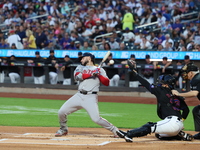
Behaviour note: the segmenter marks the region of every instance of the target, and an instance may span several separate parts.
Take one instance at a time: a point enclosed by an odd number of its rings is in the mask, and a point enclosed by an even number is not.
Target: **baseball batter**
[[[120,137],[125,139],[127,143],[128,142],[133,142],[132,138],[135,137],[139,137],[144,136],[151,133],[155,133],[155,134],[158,139],[167,140],[175,139],[178,140],[185,140],[190,141],[193,139],[192,135],[186,133],[182,131],[183,127],[183,120],[186,119],[189,113],[189,109],[185,102],[183,97],[173,95],[171,90],[172,90],[176,82],[175,78],[171,75],[163,75],[159,76],[158,81],[159,84],[155,85],[152,85],[135,71],[133,65],[129,63],[129,66],[133,71],[136,78],[144,87],[157,97],[157,113],[158,117],[162,120],[155,123],[151,122],[149,122],[146,124],[138,128],[130,130],[126,132],[120,130],[116,132]]]
[[[76,80],[80,82],[80,83],[78,87],[78,92],[64,103],[58,112],[58,115],[60,123],[60,129],[56,132],[55,136],[57,137],[68,134],[67,120],[67,116],[72,113],[82,108],[86,110],[92,120],[93,121],[97,124],[113,132],[114,136],[114,137],[118,137],[116,133],[116,131],[119,129],[113,125],[99,115],[98,100],[98,96],[97,94],[99,90],[100,83],[101,83],[107,86],[109,85],[109,80],[103,68],[98,68],[94,65],[94,61],[95,57],[93,54],[89,53],[84,53],[81,62],[82,65],[77,66],[77,67],[74,72],[75,81]]]

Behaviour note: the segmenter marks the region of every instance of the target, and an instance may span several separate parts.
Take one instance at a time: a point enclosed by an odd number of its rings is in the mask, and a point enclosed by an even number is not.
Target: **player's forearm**
[[[108,78],[101,75],[98,76],[101,83],[106,86],[110,86],[109,85],[110,80]]]
[[[138,74],[137,73],[137,77],[136,75],[138,81],[145,87],[146,87],[147,90],[151,91],[151,88],[150,83],[141,76]]]
[[[193,97],[197,96],[199,92],[197,91],[190,91],[185,93],[180,93],[176,96],[189,97]]]

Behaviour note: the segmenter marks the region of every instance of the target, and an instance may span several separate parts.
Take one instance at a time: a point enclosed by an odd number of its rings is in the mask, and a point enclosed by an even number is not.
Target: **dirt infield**
[[[126,143],[123,139],[117,138],[113,138],[110,132],[102,128],[69,128],[69,135],[62,137],[54,137],[54,133],[58,130],[58,128],[50,127],[14,127],[0,126],[0,149],[5,150],[41,150],[56,150],[54,149],[64,150],[77,149],[75,150],[88,149],[96,149],[94,150],[102,149],[106,149],[110,150],[115,149],[119,150],[121,149],[125,150],[129,149],[144,150],[148,149],[157,150],[164,150],[168,149],[185,150],[191,149],[195,150],[199,149],[200,145],[200,140],[193,140],[192,142],[184,141],[165,141],[157,140],[154,136],[154,134],[139,138],[134,138],[134,143]],[[112,102],[135,103],[142,103],[155,104],[156,102],[155,98],[130,97],[110,96],[99,96],[99,102]],[[72,96],[70,95],[59,95],[27,94],[3,93],[0,93],[0,97],[18,97],[22,98],[51,99],[65,100]],[[186,101],[188,105],[193,106],[198,105],[199,101],[195,98],[191,98]],[[196,132],[188,132],[193,134]],[[122,130],[127,130],[126,128]]]

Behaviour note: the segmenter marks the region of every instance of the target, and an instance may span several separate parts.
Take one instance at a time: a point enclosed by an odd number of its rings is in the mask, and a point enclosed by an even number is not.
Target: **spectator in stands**
[[[36,49],[37,47],[36,48],[35,37],[33,35],[32,31],[28,29],[26,31],[27,42],[29,50],[30,49]]]
[[[20,72],[19,74],[20,71],[18,66],[15,66],[15,63],[17,63],[15,55],[11,55],[9,60],[8,63],[9,67],[8,65],[8,74],[10,78],[12,84],[13,83],[17,83],[19,78],[20,78]]]
[[[187,49],[187,51],[193,51],[195,49],[195,45],[194,40],[193,40],[189,42],[186,47]]]
[[[71,85],[71,68],[68,66],[71,64],[73,64],[73,62],[70,58],[69,55],[65,55],[64,60],[65,61],[61,62],[62,64],[61,71],[63,71],[63,75],[64,79],[63,81],[63,85]]]
[[[83,47],[82,45],[80,48],[82,50],[91,50],[92,49],[87,41],[84,41]]]
[[[49,50],[55,49],[55,47],[53,43],[54,42],[50,40],[46,43],[48,43],[46,47],[45,47],[42,49]]]
[[[172,31],[172,27],[170,23],[170,20],[166,20],[164,25],[163,23],[161,26],[161,32],[166,33],[171,33]]]
[[[111,47],[108,41],[103,40],[102,44],[99,46],[99,49],[106,50],[111,50]]]
[[[77,50],[81,50],[80,49],[82,45],[81,46],[80,41],[75,41],[74,43]]]
[[[152,50],[157,50],[159,45],[158,40],[158,38],[154,38],[153,41],[152,46]]]
[[[158,12],[157,14],[158,20],[157,18],[158,23],[158,27],[163,27],[161,26],[165,25],[166,19],[161,12]]]
[[[16,43],[13,43],[10,48],[11,49],[17,49],[16,45],[14,44]]]
[[[21,42],[20,43],[21,39],[19,36],[20,35],[15,34],[15,31],[14,30],[10,30],[9,33],[10,35],[8,37],[7,42],[9,45],[9,47],[11,47],[13,43],[14,43],[18,50],[19,49],[23,49],[23,46]]]
[[[166,41],[165,46],[161,51],[173,51],[172,43],[171,42],[167,42]]]
[[[114,64],[121,64],[115,59],[113,59],[113,54],[111,53],[105,62],[106,67],[107,65],[106,72],[110,80],[110,82],[109,86],[116,86],[116,88],[119,84],[120,76],[119,77],[119,72],[118,68],[116,68],[115,69]]]
[[[152,48],[151,43],[147,40],[145,36],[143,36],[140,44],[140,49],[151,49]]]
[[[173,72],[171,71],[174,71],[170,69],[166,69],[167,67],[171,65],[171,61],[170,60],[169,62],[167,57],[163,57],[161,62],[154,61],[153,64],[154,65],[154,69],[159,69],[160,70],[160,74],[173,74]]]
[[[57,73],[59,60],[56,58],[54,54],[55,54],[54,51],[55,50],[50,50],[50,56],[46,59],[45,64],[50,64],[51,66],[49,68],[49,72],[50,84],[57,84],[58,78],[58,74]]]
[[[133,31],[132,33],[128,27],[126,28],[125,29],[125,33],[123,33],[122,38],[123,41],[126,42],[133,42],[135,39],[135,34],[134,36]]]
[[[81,35],[83,37],[84,41],[87,40],[89,40],[89,38],[92,34],[92,30],[89,28],[87,28],[83,26],[83,28],[82,26],[83,31]]]
[[[95,33],[94,33],[90,36],[90,40],[93,41],[95,40],[93,39],[97,36],[101,35],[101,32],[100,32],[98,27],[95,28]],[[102,42],[103,38],[102,40],[102,37],[98,37],[100,38],[96,38],[96,42]]]
[[[25,32],[24,28],[22,24],[19,28],[19,31],[15,33],[18,34],[21,39],[22,44],[23,43],[23,39],[27,37],[26,34],[26,30]]]
[[[58,41],[59,43],[62,47],[62,49],[65,49],[69,44],[70,46],[71,41],[72,41],[70,37],[69,38],[69,33],[65,33],[65,36]]]
[[[47,44],[47,39],[48,41],[47,37],[44,33],[41,27],[38,27],[37,31],[36,40],[36,44],[38,49],[40,49],[45,48]]]
[[[92,50],[98,50],[98,48],[94,43],[92,46]]]
[[[147,54],[145,57],[145,67],[144,65],[145,68],[141,70],[141,72],[145,79],[151,84],[155,83],[154,82],[153,73],[153,68],[149,67],[146,67],[146,65],[153,65],[153,63],[154,62],[150,61],[150,55]]]
[[[0,45],[0,49],[8,49],[9,47],[9,43],[8,45],[4,39],[1,39]]]
[[[126,47],[124,42],[121,42],[120,45],[120,50],[127,50],[127,47]]]
[[[44,68],[39,64],[44,63],[44,59],[40,56],[40,52],[38,51],[36,51],[35,54],[35,58],[34,58],[31,60],[27,60],[28,63],[33,63],[36,65],[33,67],[34,83],[35,84],[44,84]]]
[[[116,41],[114,37],[111,37],[110,40],[109,44],[112,50],[116,50],[120,49],[119,43]]]
[[[176,19],[174,24],[172,24],[172,28],[173,30],[177,30],[179,33],[183,31],[183,25],[180,21],[180,19],[176,18],[178,19]]]
[[[172,44],[172,48],[174,45],[174,41],[171,39],[169,34],[166,34],[165,37],[166,38],[162,43],[162,45],[165,49],[166,45],[165,43],[167,42],[171,42]]]

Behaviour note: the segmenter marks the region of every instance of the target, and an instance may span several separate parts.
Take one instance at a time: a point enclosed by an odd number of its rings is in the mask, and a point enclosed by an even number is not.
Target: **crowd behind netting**
[[[53,49],[58,50],[143,50],[166,51],[200,51],[200,22],[199,18],[200,2],[199,0],[170,0],[166,1],[156,0],[52,0],[5,0],[0,3],[0,49],[44,49],[49,50]]]

